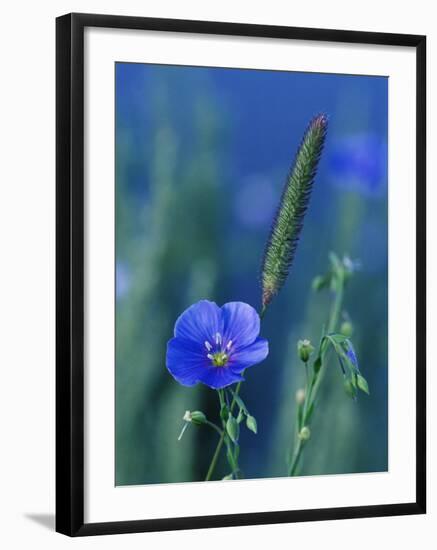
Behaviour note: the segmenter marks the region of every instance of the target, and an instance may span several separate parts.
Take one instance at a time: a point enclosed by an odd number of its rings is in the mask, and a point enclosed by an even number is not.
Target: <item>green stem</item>
[[[227,448],[228,454],[228,461],[231,468],[232,474],[236,477],[238,477],[239,467],[238,462],[236,459],[234,452],[233,444],[229,437],[225,436],[224,440]]]
[[[332,306],[327,330],[328,334],[334,332],[338,323],[341,311],[343,298],[344,284],[344,275],[340,272],[338,275],[338,287],[336,290],[335,297]]]
[[[307,379],[305,391],[305,401],[304,401],[301,427],[308,426],[310,419],[310,413],[314,405],[325,372],[324,361],[325,356],[329,347],[327,340],[323,340],[321,346],[320,352],[321,362],[321,367],[319,371],[314,373],[310,380]],[[331,308],[327,329],[327,333],[330,334],[335,331],[338,324],[341,312],[344,292],[344,277],[341,271],[338,275],[337,286],[333,302]],[[297,434],[292,457],[289,468],[288,476],[295,476],[302,454],[305,442],[301,440]]]
[[[327,329],[328,334],[334,333],[338,324],[341,312],[344,294],[344,277],[341,271],[338,274],[338,282],[336,291],[330,313]],[[325,355],[329,347],[328,341],[326,339],[322,344],[321,355],[322,363],[322,367],[318,373],[315,376],[310,387],[309,397],[310,399],[308,407],[315,401],[316,397],[324,375],[325,369],[323,368]],[[304,417],[304,422],[307,420]]]
[[[219,397],[220,405],[221,409],[226,403],[225,402],[224,392],[223,389],[218,389],[217,392]]]
[[[303,444],[302,440],[298,439],[296,444],[295,447],[291,463],[290,462],[289,472],[289,476],[291,477],[296,475],[296,473],[298,465],[303,449]]]
[[[238,461],[236,455],[236,448],[237,444],[234,444],[231,440],[226,434],[226,424],[225,420],[222,420],[223,427],[224,441],[225,445],[226,443],[228,461],[232,471],[232,474],[238,477],[239,468]],[[229,405],[228,397],[224,389],[218,390],[221,408],[226,406],[230,411],[230,415],[232,412]]]
[[[216,466],[221,450],[223,446],[225,434],[223,432],[220,438],[216,448],[205,478],[205,482],[211,480],[212,475]]]
[[[205,481],[210,481],[214,471],[224,443],[225,441],[225,436],[226,434],[224,429],[221,433],[220,438],[218,442],[205,478]],[[232,413],[236,403],[235,397],[234,396],[230,406],[230,412]],[[241,386],[241,382],[239,382],[234,393],[238,396]],[[222,390],[218,390],[220,402],[222,404],[223,397],[221,393]]]
[[[206,419],[205,424],[213,428],[219,435],[221,437],[223,432],[216,424],[207,420]]]

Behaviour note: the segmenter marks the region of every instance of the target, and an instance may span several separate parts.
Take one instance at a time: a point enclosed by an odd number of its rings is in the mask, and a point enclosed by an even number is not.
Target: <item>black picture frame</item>
[[[56,531],[71,536],[77,536],[234,526],[417,514],[426,513],[426,304],[426,168],[426,36],[244,24],[73,13],[56,19],[56,229],[56,349]],[[417,331],[416,374],[416,498],[414,502],[334,508],[140,520],[100,523],[84,523],[84,31],[85,27],[98,27],[222,35],[384,45],[415,48],[417,61],[416,88],[416,174],[417,220],[416,295],[417,299],[416,320]]]

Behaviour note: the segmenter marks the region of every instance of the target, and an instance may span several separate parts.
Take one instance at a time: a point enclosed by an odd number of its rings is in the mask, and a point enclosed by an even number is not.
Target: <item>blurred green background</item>
[[[309,119],[322,111],[330,116],[328,135],[296,259],[285,288],[271,306],[263,322],[261,335],[270,341],[270,354],[265,362],[250,369],[241,394],[258,422],[258,435],[242,430],[240,463],[246,478],[283,476],[294,426],[295,392],[303,382],[304,372],[296,357],[296,340],[305,337],[317,342],[328,313],[330,295],[311,292],[312,277],[327,270],[329,250],[359,260],[361,267],[346,290],[345,307],[355,326],[353,339],[363,373],[369,383],[371,394],[352,402],[344,393],[340,371],[335,361],[331,360],[305,456],[303,475],[382,471],[387,467],[387,78],[375,77],[116,63],[116,485],[197,481],[203,480],[218,438],[210,428],[190,426],[181,442],[177,440],[185,410],[201,409],[213,420],[217,420],[218,400],[216,393],[205,386],[181,387],[165,368],[166,343],[172,336],[174,323],[181,311],[202,297],[219,303],[240,300],[260,307],[259,269],[264,246],[289,167]],[[217,477],[228,472],[223,460],[216,472]]]

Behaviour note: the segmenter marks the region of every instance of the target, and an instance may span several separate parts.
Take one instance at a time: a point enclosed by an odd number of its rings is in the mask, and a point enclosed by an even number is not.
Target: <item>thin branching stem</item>
[[[321,367],[316,373],[315,370],[309,380],[307,379],[305,394],[305,400],[303,406],[302,420],[296,434],[295,443],[289,466],[288,475],[293,476],[297,475],[306,441],[299,437],[299,429],[304,426],[308,427],[313,411],[320,386],[323,379],[326,368],[325,363],[325,357],[329,347],[328,340],[322,339],[320,346],[320,351]],[[339,321],[342,307],[344,290],[344,277],[340,271],[337,275],[337,284],[328,322],[327,329],[328,334],[335,331]]]

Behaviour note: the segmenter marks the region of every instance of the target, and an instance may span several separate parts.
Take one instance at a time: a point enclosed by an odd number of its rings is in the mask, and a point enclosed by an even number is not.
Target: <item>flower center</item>
[[[232,339],[225,343],[221,334],[220,333],[216,333],[211,342],[207,341],[206,340],[204,344],[207,351],[207,357],[211,362],[213,366],[218,367],[222,367],[226,366],[230,358],[230,357],[233,344]]]
[[[212,354],[212,362],[214,366],[218,367],[222,367],[226,365],[228,361],[228,355],[224,352],[221,351],[216,353]]]

